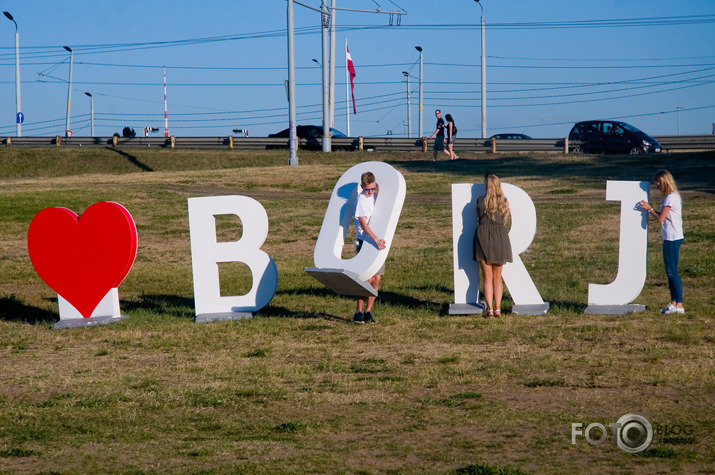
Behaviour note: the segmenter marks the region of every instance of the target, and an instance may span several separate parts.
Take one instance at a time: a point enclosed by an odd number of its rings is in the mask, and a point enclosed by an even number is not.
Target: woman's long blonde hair
[[[508,200],[504,196],[499,178],[493,174],[486,174],[484,180],[486,192],[485,199],[485,214],[493,221],[497,210],[505,219],[509,210]]]
[[[673,177],[671,173],[664,169],[657,172],[654,177],[653,180],[655,184],[664,196],[666,196],[672,193],[679,193]]]

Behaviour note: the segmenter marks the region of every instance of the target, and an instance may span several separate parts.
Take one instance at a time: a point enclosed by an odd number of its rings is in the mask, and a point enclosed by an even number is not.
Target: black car
[[[296,127],[296,133],[299,139],[322,139],[323,133],[323,126],[307,125],[300,125]],[[287,128],[279,132],[267,136],[271,138],[289,138],[289,129]],[[347,136],[341,132],[331,127],[329,136],[339,138],[347,138]]]
[[[485,141],[484,146],[491,146],[491,139],[502,140],[529,140],[533,138],[525,134],[513,133],[503,133],[492,135],[489,139]]]
[[[631,125],[624,122],[604,120],[594,120],[575,123],[568,136],[569,140],[582,141],[572,148],[572,152],[577,154],[586,153],[598,153],[629,154],[659,153],[662,149],[660,144],[653,138]]]
[[[322,126],[308,125],[297,125],[296,130],[297,138],[306,140],[305,148],[313,150],[322,150],[322,144],[323,130]],[[290,130],[288,128],[276,133],[267,135],[270,138],[289,138]],[[330,128],[330,134],[331,138],[348,138],[345,134],[333,128]],[[340,149],[351,150],[355,148],[354,146],[346,147],[337,147],[333,146],[333,149]],[[279,148],[275,146],[268,146],[268,148]]]

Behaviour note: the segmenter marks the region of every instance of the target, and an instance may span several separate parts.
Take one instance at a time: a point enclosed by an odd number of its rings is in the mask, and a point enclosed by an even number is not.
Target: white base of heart
[[[90,317],[86,318],[71,304],[66,300],[62,296],[58,295],[58,303],[59,307],[60,321],[53,326],[53,328],[63,328],[87,326],[102,324],[106,324],[121,320],[128,317],[125,315],[121,315],[119,306],[118,289],[114,288],[107,293],[94,310]]]

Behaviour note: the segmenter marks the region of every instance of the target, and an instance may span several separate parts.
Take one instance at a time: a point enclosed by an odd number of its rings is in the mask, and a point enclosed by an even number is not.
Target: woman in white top
[[[678,271],[679,251],[684,239],[684,235],[682,219],[682,201],[672,176],[667,170],[660,170],[654,177],[654,182],[664,197],[659,213],[657,212],[645,201],[640,201],[640,207],[661,224],[661,233],[663,241],[663,256],[671,297],[671,302],[661,312],[666,314],[685,313],[683,305],[683,286]]]

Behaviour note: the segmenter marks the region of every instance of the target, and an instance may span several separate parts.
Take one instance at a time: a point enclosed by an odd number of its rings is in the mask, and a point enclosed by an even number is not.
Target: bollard
[[[427,152],[427,139],[424,135],[422,138],[422,152],[425,153]]]
[[[233,136],[229,136],[228,138],[229,150],[233,150],[234,148],[234,138]]]
[[[175,149],[176,147],[176,138],[175,136],[171,136],[170,139],[170,147],[171,149]]]
[[[563,139],[564,143],[564,151],[563,149],[564,154],[568,154],[569,153],[569,149],[568,138],[565,138]]]
[[[60,136],[56,136],[56,146],[59,147],[61,146],[61,138]]]
[[[358,139],[358,149],[359,151],[363,151],[364,149],[364,138],[363,136],[359,136]]]
[[[492,154],[496,153],[496,138],[492,137],[491,140],[491,152]]]
[[[112,138],[112,145],[113,147],[117,147],[118,141],[118,137],[117,135],[113,135]]]

